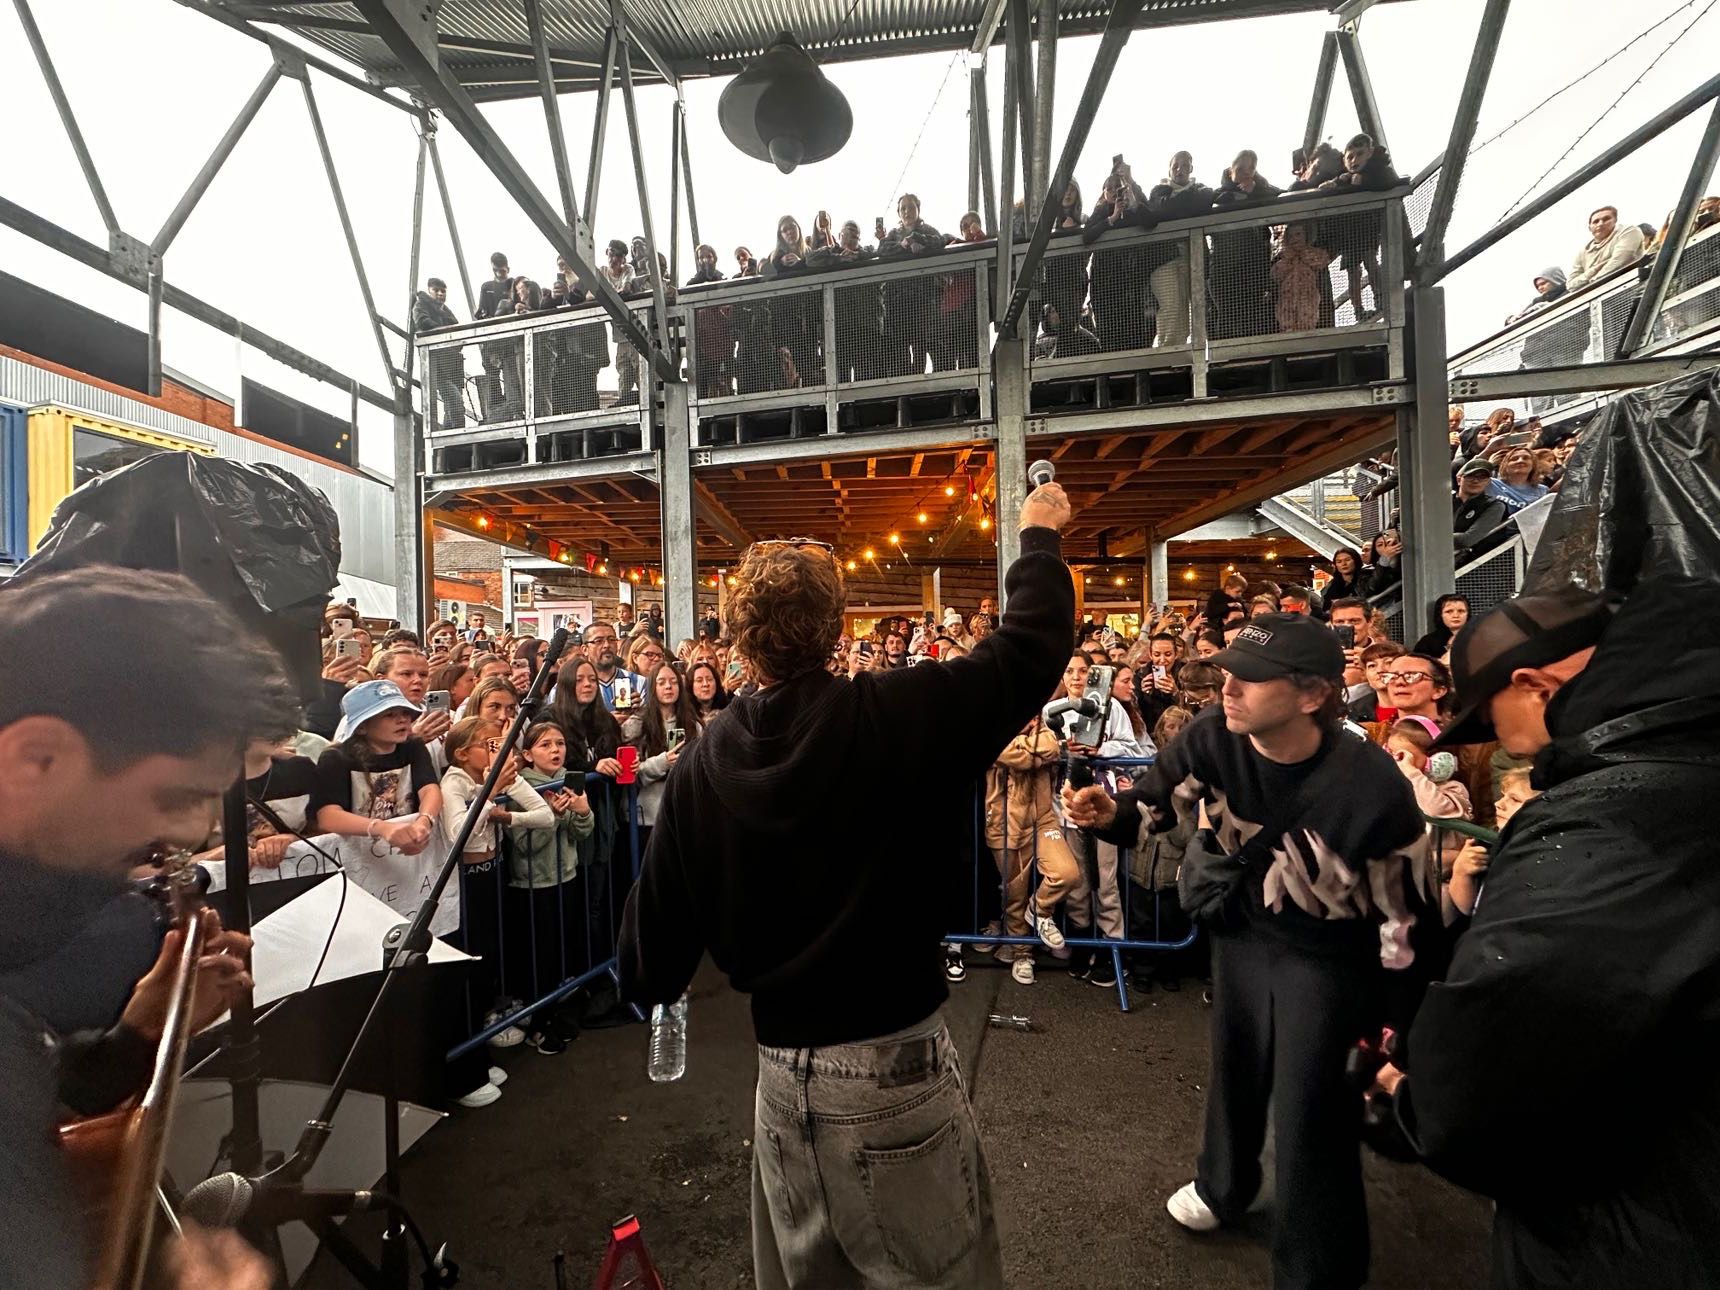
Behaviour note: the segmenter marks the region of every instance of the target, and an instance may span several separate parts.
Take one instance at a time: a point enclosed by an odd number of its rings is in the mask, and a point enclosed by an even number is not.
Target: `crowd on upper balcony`
[[[1036,281],[1035,353],[1044,357],[1189,344],[1194,307],[1190,239],[1165,238],[1094,247],[1106,232],[1154,229],[1163,223],[1302,198],[1388,190],[1402,183],[1385,148],[1359,134],[1341,152],[1328,142],[1292,155],[1293,182],[1282,188],[1260,174],[1257,153],[1243,149],[1224,170],[1215,188],[1197,180],[1191,153],[1175,152],[1157,183],[1143,186],[1119,155],[1089,210],[1078,183],[1069,184],[1053,217],[1053,239]],[[1357,322],[1380,315],[1380,211],[1367,209],[1298,220],[1214,228],[1205,259],[1207,335],[1219,339],[1335,326],[1346,303]],[[976,368],[982,343],[977,306],[978,265],[857,282],[837,292],[833,320],[836,380],[840,383]],[[701,399],[823,383],[830,364],[819,295],[775,292],[752,299],[725,294],[695,312],[691,367]],[[877,216],[867,243],[860,223],[819,211],[807,230],[792,214],[779,218],[770,251],[761,258],[745,243],[733,249],[734,273],[725,277],[715,247],[701,243],[687,288],[694,292],[750,279],[786,280],[881,262],[911,263],[993,240],[978,212],[965,212],[949,234],[925,220],[917,195],[900,197],[893,228]],[[481,373],[474,377],[477,417],[487,422],[517,419],[533,396],[539,416],[597,408],[597,373],[614,364],[619,403],[638,402],[639,356],[623,330],[597,321],[539,337],[533,352],[535,397],[526,391],[524,346],[511,337],[479,342]],[[547,288],[512,270],[508,256],[498,251],[477,299],[474,321],[569,310],[594,298],[565,259],[558,259]],[[638,236],[609,242],[597,273],[622,298],[677,297],[666,260]],[[429,374],[450,429],[465,425],[467,372],[461,352],[433,352]],[[457,325],[442,279],[430,279],[413,303],[415,333]],[[1016,243],[1030,236],[1025,209],[1018,202],[1009,223]]]

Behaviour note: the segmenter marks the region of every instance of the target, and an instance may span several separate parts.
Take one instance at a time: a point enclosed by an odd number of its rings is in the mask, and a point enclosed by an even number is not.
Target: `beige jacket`
[[[1620,224],[1609,239],[1600,243],[1590,241],[1580,251],[1567,278],[1567,290],[1574,292],[1624,267],[1632,264],[1642,257],[1644,240],[1641,229],[1633,224]]]

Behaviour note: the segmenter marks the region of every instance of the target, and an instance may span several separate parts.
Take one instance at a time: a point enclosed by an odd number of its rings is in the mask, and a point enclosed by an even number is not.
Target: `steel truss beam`
[[[679,380],[679,365],[672,362],[664,273],[660,270],[646,167],[639,124],[632,68],[633,32],[630,24],[626,24],[619,0],[612,0],[612,12],[621,36],[619,67],[620,84],[644,237],[646,244],[656,330],[660,349],[651,351],[654,367],[661,365],[672,369],[663,379],[672,382]]]
[[[1720,152],[1720,101],[1717,101],[1695,155],[1677,206],[1669,223],[1666,237],[1656,255],[1645,287],[1618,347],[1617,358],[1629,358],[1639,350],[1651,335],[1684,250],[1694,230],[1696,210],[1705,193]]]
[[[1488,0],[1480,22],[1467,75],[1458,104],[1430,210],[1422,235],[1416,274],[1418,282],[1432,273],[1436,279],[1438,265],[1444,254],[1444,239],[1475,133],[1479,112],[1487,91],[1510,0]]]
[[[151,251],[157,256],[163,255],[176,237],[283,74],[279,61],[272,64],[188,188],[151,243]]]
[[[393,397],[357,383],[347,375],[192,295],[165,282],[160,286],[164,305],[255,348],[284,365],[343,390],[356,389],[361,400],[392,412]],[[1,196],[0,223],[63,255],[140,290],[148,290],[147,275],[127,261]]]
[[[1357,33],[1352,26],[1340,29],[1333,34],[1343,61],[1361,127],[1378,146],[1387,146],[1377,103]]]
[[[1638,388],[1678,378],[1689,373],[1720,365],[1720,354],[1697,354],[1689,356],[1641,358],[1541,369],[1529,369],[1485,375],[1451,377],[1448,386],[1448,401],[1508,399]]]
[[[679,157],[685,193],[689,232],[695,248],[700,244],[699,227],[696,210],[689,144],[685,121],[685,102],[678,97],[676,109],[680,124]]]
[[[1335,76],[1338,53],[1336,32],[1326,32],[1323,38],[1321,50],[1304,138],[1304,158],[1310,156],[1317,145],[1323,132]]]
[[[408,78],[415,80],[424,96],[443,112],[553,248],[568,260],[576,275],[614,321],[618,335],[625,337],[665,380],[675,380],[679,372],[667,354],[656,347],[644,329],[577,244],[577,238],[537,188],[530,175],[501,140],[461,85],[428,59],[411,35],[395,18],[386,0],[354,0],[355,4],[400,63]]]
[[[1720,75],[1717,75],[1658,114],[1549,189],[1438,266],[1435,280],[1442,279],[1526,224],[1675,124],[1720,96]]]
[[[422,119],[423,138],[427,146],[448,232],[467,304],[468,315],[475,315],[476,300],[451,201],[451,193],[445,178],[437,144],[434,120],[427,112]]]
[[[85,141],[27,0],[14,0],[16,11],[54,104],[69,142],[73,148],[91,194],[110,237],[122,231]]]
[[[1043,188],[1047,184],[1055,95],[1055,83],[1060,14],[1057,0],[1039,0],[1037,19],[1037,61],[1034,106],[1033,141],[1033,175],[1036,188]],[[1037,217],[1038,208],[1034,207],[1028,211],[1029,220]],[[1055,199],[1060,205],[1061,193]]]
[[[357,242],[356,237],[308,73],[300,77],[304,101],[358,283],[365,310],[384,369],[393,385],[398,387],[402,375],[394,367]]]
[[[552,158],[562,203],[563,214],[570,229],[578,230],[580,222],[552,70],[542,14],[542,0],[524,0],[526,20],[532,43],[532,49],[549,138]]]
[[[1112,8],[1053,179],[1047,187],[1029,245],[1013,283],[1013,290],[999,323],[1000,336],[1012,335],[1028,299],[1036,271],[1048,245],[1063,191],[1067,188],[1118,60],[1143,4],[1143,0],[1118,0]],[[1000,228],[1000,242],[1007,254],[1010,243],[1008,231]],[[1010,159],[1006,154],[1004,161],[1007,169]]]

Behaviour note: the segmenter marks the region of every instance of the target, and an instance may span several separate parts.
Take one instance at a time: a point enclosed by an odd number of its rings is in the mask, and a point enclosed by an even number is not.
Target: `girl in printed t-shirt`
[[[333,744],[319,758],[316,785],[307,814],[321,832],[364,837],[408,855],[418,855],[429,843],[442,807],[442,795],[426,744],[411,734],[412,721],[423,712],[393,681],[375,680],[351,688],[341,700],[342,715]]]

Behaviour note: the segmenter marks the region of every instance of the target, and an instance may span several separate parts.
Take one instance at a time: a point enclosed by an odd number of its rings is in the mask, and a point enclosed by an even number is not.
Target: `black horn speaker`
[[[789,173],[802,163],[824,160],[843,148],[852,130],[852,112],[844,95],[822,72],[790,32],[784,32],[767,50],[752,61],[722,93],[718,108],[720,125],[731,143],[748,156],[773,162],[782,173]]]

